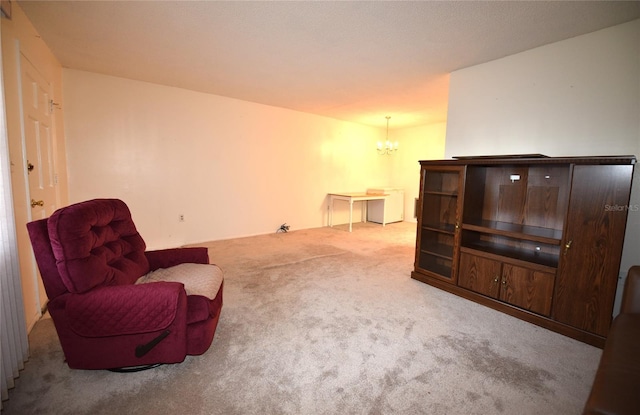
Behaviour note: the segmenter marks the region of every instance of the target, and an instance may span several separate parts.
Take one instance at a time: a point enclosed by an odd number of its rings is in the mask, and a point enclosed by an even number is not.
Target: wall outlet
[[[179,222],[184,222],[185,219],[183,214],[180,214],[179,217]]]

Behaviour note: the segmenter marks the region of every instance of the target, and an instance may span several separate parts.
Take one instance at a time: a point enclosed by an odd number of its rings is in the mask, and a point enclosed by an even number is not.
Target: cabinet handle
[[[499,277],[495,277],[494,281],[493,279],[494,283],[496,283],[496,285],[499,281]]]
[[[565,244],[565,248],[564,252],[565,256],[567,252],[570,248],[572,243],[572,240],[570,240]]]
[[[459,229],[460,225],[459,227],[459,222],[456,222],[455,224],[455,228],[456,230]]]

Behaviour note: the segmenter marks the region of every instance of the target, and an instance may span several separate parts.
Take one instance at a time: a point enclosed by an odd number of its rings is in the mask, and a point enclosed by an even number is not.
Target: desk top
[[[379,199],[386,198],[387,194],[375,194],[363,192],[343,192],[339,193],[329,193],[330,196],[345,198],[356,199]]]

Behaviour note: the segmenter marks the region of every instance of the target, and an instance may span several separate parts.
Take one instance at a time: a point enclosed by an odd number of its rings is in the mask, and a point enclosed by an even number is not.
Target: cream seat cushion
[[[223,272],[217,265],[207,264],[184,263],[168,268],[163,268],[152,271],[136,280],[136,284],[141,284],[155,282],[179,282],[183,284],[187,295],[201,295],[213,300],[217,294],[223,281]]]

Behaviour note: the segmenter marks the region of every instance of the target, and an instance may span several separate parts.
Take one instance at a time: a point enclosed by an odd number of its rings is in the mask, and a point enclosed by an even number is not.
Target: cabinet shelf
[[[440,191],[436,191],[426,190],[424,192],[425,195],[445,196],[452,197],[456,197],[458,196],[457,192]]]
[[[476,241],[474,242],[463,245],[462,249],[487,253],[503,257],[511,258],[526,263],[536,264],[551,268],[558,268],[559,256],[558,254],[543,252],[532,250],[480,241]]]
[[[531,241],[554,245],[559,245],[562,238],[562,230],[546,228],[517,224],[505,222],[483,220],[476,223],[462,223],[462,229],[485,233],[495,235],[499,235]]]
[[[428,254],[440,257],[446,259],[452,260],[453,254],[453,247],[449,245],[440,244],[436,243],[426,243],[421,251]]]
[[[421,227],[425,230],[438,232],[453,235],[455,232],[455,225],[451,224],[443,223],[432,224],[426,223]]]
[[[420,257],[418,263],[419,268],[433,273],[446,278],[451,274],[452,270],[452,265],[451,260],[423,253]]]

